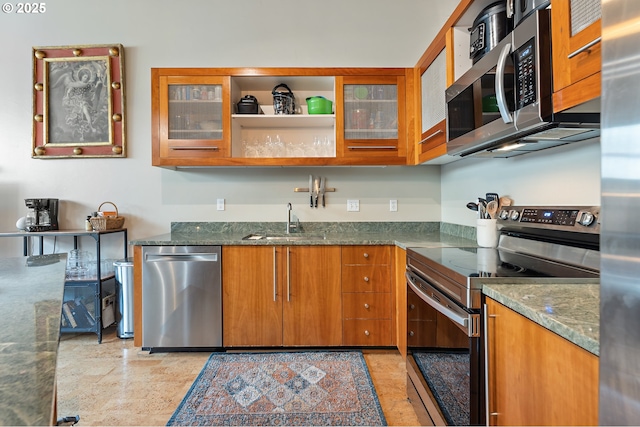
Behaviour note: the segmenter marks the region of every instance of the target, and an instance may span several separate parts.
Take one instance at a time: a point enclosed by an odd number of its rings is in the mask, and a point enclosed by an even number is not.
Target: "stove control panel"
[[[570,231],[591,232],[599,232],[599,207],[581,207],[577,206],[555,207],[529,206],[518,207],[514,206],[510,206],[501,210],[498,215],[498,221],[502,226],[507,227],[517,224],[523,227],[558,229]]]

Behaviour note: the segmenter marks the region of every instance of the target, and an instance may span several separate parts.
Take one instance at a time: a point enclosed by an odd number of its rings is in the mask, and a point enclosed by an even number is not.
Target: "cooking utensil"
[[[486,193],[485,197],[487,202],[488,203],[493,200],[498,201],[499,199],[499,195],[496,193]]]
[[[486,204],[486,212],[489,217],[489,218],[493,219],[495,218],[499,208],[498,201],[494,200],[492,200]]]
[[[510,198],[505,196],[499,198],[499,205],[500,207],[507,206],[511,206],[513,202],[514,201]]]
[[[313,177],[311,174],[309,177],[309,186],[308,190],[310,195],[310,207],[314,208],[313,207]]]
[[[467,208],[474,211],[478,211],[478,203],[472,202],[470,202],[466,204],[466,206]]]
[[[325,177],[321,177],[320,182],[320,194],[322,207],[325,207],[325,186],[326,182],[325,181]]]
[[[320,186],[319,181],[319,177],[316,177],[314,180],[314,207],[318,208],[317,207],[318,205],[319,189]]]

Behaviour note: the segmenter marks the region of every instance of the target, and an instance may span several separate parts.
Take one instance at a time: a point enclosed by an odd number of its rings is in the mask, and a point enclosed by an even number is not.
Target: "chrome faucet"
[[[296,222],[292,224],[291,217],[291,213],[292,207],[291,203],[287,203],[287,215],[286,230],[286,234],[288,234],[292,231],[294,231],[299,228],[298,227],[298,223],[297,219]]]

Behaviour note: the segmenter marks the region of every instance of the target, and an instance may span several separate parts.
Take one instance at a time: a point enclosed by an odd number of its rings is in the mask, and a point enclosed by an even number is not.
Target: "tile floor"
[[[209,353],[192,352],[170,353],[149,353],[133,346],[133,339],[118,339],[113,326],[104,330],[102,345],[97,343],[96,334],[63,334],[60,342],[57,375],[58,397],[58,416],[81,415],[79,425],[137,425],[165,425],[187,392],[208,358]],[[418,425],[418,420],[406,396],[406,373],[403,360],[397,351],[387,350],[373,350],[363,352],[388,425],[392,426]]]

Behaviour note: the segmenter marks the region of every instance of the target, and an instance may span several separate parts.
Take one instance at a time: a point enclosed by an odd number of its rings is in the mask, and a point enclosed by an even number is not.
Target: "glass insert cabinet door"
[[[345,84],[344,89],[344,117],[345,121],[344,132],[345,139],[398,139],[398,93],[396,84]]]
[[[173,84],[168,86],[168,104],[169,122],[168,135],[169,139],[222,139],[222,85],[199,85]]]
[[[166,157],[219,157],[228,155],[228,122],[230,117],[228,95],[228,83],[223,76],[164,76],[160,78],[159,97],[160,119],[159,128],[159,135],[161,156]]]

